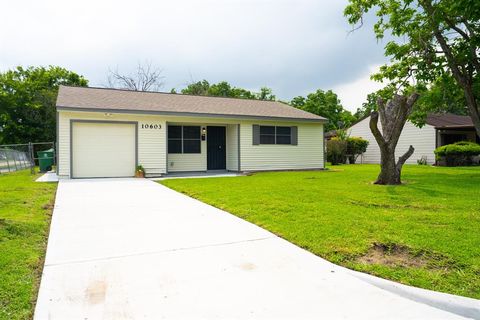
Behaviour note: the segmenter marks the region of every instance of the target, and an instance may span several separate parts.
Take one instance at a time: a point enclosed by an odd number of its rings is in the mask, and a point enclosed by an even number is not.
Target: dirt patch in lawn
[[[433,262],[445,261],[445,257],[436,257],[429,253],[422,251],[416,252],[406,246],[393,243],[393,244],[374,243],[367,253],[357,258],[357,262],[364,264],[373,264],[397,267],[399,266],[404,267],[433,267],[438,264]],[[445,262],[441,264],[445,266]]]

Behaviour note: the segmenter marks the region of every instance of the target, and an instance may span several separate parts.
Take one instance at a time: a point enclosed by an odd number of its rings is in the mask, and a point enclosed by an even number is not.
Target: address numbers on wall
[[[153,130],[157,129],[161,129],[161,124],[142,124],[141,127],[143,129],[153,129]]]

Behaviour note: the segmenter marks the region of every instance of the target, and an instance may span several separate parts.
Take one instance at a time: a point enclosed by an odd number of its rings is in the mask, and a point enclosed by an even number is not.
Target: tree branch
[[[369,123],[370,129],[375,138],[377,142],[380,146],[384,146],[385,145],[385,141],[381,133],[378,128],[378,121],[379,115],[377,111],[373,111],[371,114]]]
[[[413,154],[415,149],[414,148],[411,144],[409,148],[400,158],[399,156],[398,161],[396,165],[396,169],[399,171],[401,171],[401,169],[404,164],[408,159]]]

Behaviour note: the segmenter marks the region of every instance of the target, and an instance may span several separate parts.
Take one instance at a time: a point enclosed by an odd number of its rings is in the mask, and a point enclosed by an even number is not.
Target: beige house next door
[[[134,176],[136,163],[137,124],[132,122],[113,122],[89,121],[71,120],[71,178],[130,177]]]

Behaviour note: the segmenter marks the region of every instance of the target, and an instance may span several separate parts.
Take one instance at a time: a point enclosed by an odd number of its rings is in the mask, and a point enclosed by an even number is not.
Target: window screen
[[[275,144],[275,127],[273,126],[260,126],[260,144]]]
[[[184,126],[183,129],[183,153],[201,153],[201,141],[200,126]]]
[[[168,153],[174,154],[177,153],[201,153],[201,141],[200,126],[168,126]]]
[[[292,144],[292,127],[280,126],[260,126],[260,144],[283,144],[287,145]]]

